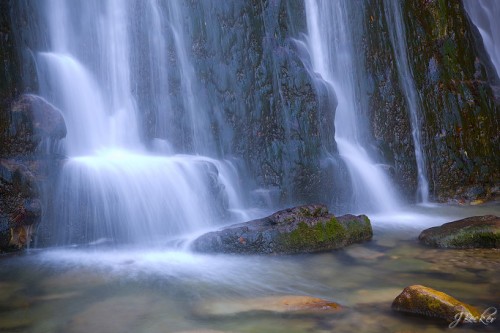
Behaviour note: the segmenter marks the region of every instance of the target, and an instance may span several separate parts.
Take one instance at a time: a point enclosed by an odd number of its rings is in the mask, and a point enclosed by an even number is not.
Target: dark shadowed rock
[[[420,241],[427,245],[444,248],[500,248],[500,218],[493,215],[487,215],[485,216],[479,216],[471,217],[456,221],[444,224],[442,226],[430,228],[423,231],[419,236]]]
[[[38,197],[39,192],[35,177],[31,171],[23,164],[17,161],[0,159],[0,252],[10,249],[18,249],[26,246],[31,240],[31,236],[34,230],[33,225],[39,221],[42,213],[41,203]]]
[[[458,314],[462,314],[463,317],[472,318],[480,318],[481,315],[476,308],[461,302],[450,296],[442,292],[420,285],[414,285],[405,288],[396,298],[392,304],[392,308],[397,311],[406,312],[431,317],[435,317],[444,319],[450,322],[453,322]]]
[[[12,104],[11,111],[11,120],[9,130],[9,134],[12,142],[10,143],[15,147],[19,146],[16,153],[25,154],[28,152],[34,152],[44,140],[58,141],[66,136],[66,127],[64,119],[60,111],[42,98],[35,95],[26,94],[21,96]]]
[[[330,250],[344,247],[351,244],[371,239],[373,233],[369,219],[365,216],[346,215],[338,217],[328,213],[328,209],[323,205],[306,205],[279,211],[267,217],[231,226],[218,231],[206,233],[193,242],[192,247],[195,251],[206,252],[250,254],[284,254],[307,253]]]
[[[25,248],[30,244],[34,230],[42,215],[42,205],[40,199],[40,193],[43,183],[51,183],[51,175],[56,174],[60,165],[61,157],[58,153],[58,143],[66,134],[66,126],[62,115],[59,110],[39,96],[27,94],[19,96],[9,107],[9,122],[6,124],[0,149],[0,252],[9,251]]]

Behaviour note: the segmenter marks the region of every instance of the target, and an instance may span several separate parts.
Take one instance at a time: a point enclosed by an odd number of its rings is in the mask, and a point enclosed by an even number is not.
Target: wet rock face
[[[221,230],[204,234],[193,242],[192,247],[195,251],[210,253],[268,254],[285,254],[306,253],[331,250],[344,247],[353,243],[369,240],[373,234],[369,219],[363,215],[358,216],[348,215],[337,217],[329,213],[326,207],[322,205],[307,205],[279,211],[268,217],[227,227]]]
[[[9,150],[8,155],[23,155],[35,153],[38,150],[43,149],[41,145],[45,144],[50,147],[51,143],[56,142],[62,139],[66,136],[66,128],[63,116],[56,108],[39,96],[26,94],[21,96],[15,100],[11,107],[11,119],[9,129],[9,138],[6,144]]]
[[[183,9],[191,19],[185,24],[186,54],[192,64],[195,76],[199,83],[197,100],[205,106],[207,116],[211,124],[211,134],[219,144],[214,148],[220,155],[241,157],[258,187],[279,189],[281,202],[297,202],[325,201],[334,186],[325,186],[319,160],[325,146],[332,153],[334,144],[333,111],[327,88],[316,84],[303,63],[304,51],[297,41],[308,30],[303,1],[278,0],[268,1],[253,0],[249,1],[207,1],[182,3]],[[167,137],[177,150],[187,149],[190,133],[185,124],[180,123]],[[175,96],[182,94],[172,89],[181,86],[181,73],[173,70],[170,77],[174,104],[172,112],[180,114],[173,119],[184,119],[182,100],[177,101]],[[174,56],[172,67],[180,66]],[[148,132],[154,128],[148,125]]]
[[[480,185],[487,191],[497,183],[500,178],[499,172],[500,156],[497,152],[500,145],[500,135],[499,106],[495,105],[485,68],[488,60],[477,56],[481,41],[474,39],[471,26],[460,1],[439,1],[413,0],[404,2],[403,11],[406,17],[408,50],[417,88],[420,94],[424,110],[425,123],[424,130],[424,151],[428,152],[429,170],[431,189],[437,199],[442,200],[458,197],[471,185]]]
[[[373,84],[369,99],[370,113],[370,122],[376,143],[385,161],[391,166],[392,177],[403,194],[412,199],[415,195],[417,186],[417,173],[411,125],[407,107],[401,84],[399,83],[398,70],[391,43],[388,24],[384,11],[384,1],[367,1],[366,11],[365,28],[367,36],[364,46],[365,61],[367,66],[366,71]]]
[[[480,318],[481,315],[478,310],[469,305],[465,304],[442,292],[420,285],[414,285],[405,288],[401,293],[392,303],[392,308],[397,311],[412,313],[424,316],[441,318],[451,322],[455,321],[456,315],[462,313],[464,317],[473,318]]]
[[[423,231],[419,236],[420,241],[427,245],[443,248],[500,248],[500,217],[492,215],[477,216],[464,219],[444,224],[442,226],[430,228]]]
[[[405,0],[402,4],[409,61],[423,114],[422,143],[427,162],[427,171],[431,194],[439,201],[455,199],[468,201],[495,196],[494,189],[499,177],[500,156],[494,152],[500,144],[499,104],[496,105],[488,79],[487,70],[490,66],[482,48],[482,41],[477,38],[460,1],[450,1]],[[373,84],[370,100],[372,130],[377,141],[377,145],[387,161],[394,169],[393,177],[405,194],[411,198],[416,193],[417,175],[415,156],[407,106],[398,76],[395,56],[388,33],[388,24],[384,14],[384,1],[368,1],[366,12],[366,34],[365,51],[368,74]],[[484,190],[470,198],[470,189],[479,186]]]
[[[41,216],[41,203],[39,199],[39,193],[37,184],[34,176],[24,164],[12,160],[0,159],[0,252],[9,249],[17,249],[22,248],[30,243],[34,226],[39,220]]]
[[[56,173],[59,165],[57,153],[58,142],[66,136],[66,128],[64,120],[60,112],[40,97],[33,95],[22,95],[12,103],[7,111],[10,115],[7,130],[4,135],[0,157],[0,252],[20,249],[29,245],[32,240],[32,235],[42,215],[42,205],[40,199],[40,188],[42,183],[50,179],[49,175]]]

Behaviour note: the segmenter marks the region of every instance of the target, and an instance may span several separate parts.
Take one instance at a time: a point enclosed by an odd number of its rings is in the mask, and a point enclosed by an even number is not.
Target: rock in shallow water
[[[193,242],[192,247],[195,251],[210,253],[264,254],[286,254],[307,253],[330,250],[344,247],[353,243],[360,242],[371,239],[373,233],[369,219],[364,215],[357,216],[351,215],[345,215],[338,217],[328,213],[328,209],[323,205],[306,205],[279,211],[267,217],[227,227],[219,231],[210,232],[199,237]]]
[[[461,302],[450,296],[442,292],[420,285],[414,285],[405,288],[401,293],[392,303],[392,308],[397,311],[406,312],[431,317],[435,317],[444,319],[450,322],[453,322],[458,314],[462,314],[463,317],[474,318],[480,318],[481,315],[478,310],[471,306]]]
[[[342,308],[339,304],[322,299],[306,296],[289,295],[285,296],[270,296],[245,299],[239,299],[217,300],[207,301],[200,303],[195,307],[194,312],[200,316],[222,316],[233,315],[247,312],[258,311],[281,313],[297,313],[301,314],[316,313],[332,313],[340,311]]]
[[[500,218],[493,215],[488,215],[484,216],[475,216],[452,222],[446,223],[438,227],[435,227],[424,230],[419,236],[420,241],[427,245],[443,248],[500,248]]]

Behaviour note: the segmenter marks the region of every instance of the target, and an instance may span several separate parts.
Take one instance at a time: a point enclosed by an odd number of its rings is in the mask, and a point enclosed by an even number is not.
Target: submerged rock
[[[341,311],[342,307],[339,304],[322,299],[308,296],[286,295],[288,296],[270,296],[245,299],[232,299],[224,300],[208,301],[198,304],[193,311],[198,315],[203,316],[222,316],[233,315],[246,312],[259,311],[281,313],[329,313]]]
[[[484,216],[475,216],[452,222],[446,223],[438,227],[435,227],[424,230],[419,236],[420,241],[427,245],[443,248],[500,248],[500,218],[493,215],[488,215]]]
[[[307,253],[330,250],[344,247],[351,244],[371,239],[373,233],[369,219],[365,216],[346,215],[338,217],[328,213],[328,209],[323,205],[306,205],[279,211],[267,217],[227,227],[219,231],[210,232],[199,237],[193,242],[192,247],[195,251],[204,252],[251,254],[284,254]]]
[[[414,285],[405,288],[396,298],[392,304],[392,308],[397,311],[406,312],[431,317],[435,317],[444,319],[453,323],[458,316],[470,318],[479,318],[481,315],[478,310],[471,306],[461,302],[450,296],[442,292],[420,285]]]

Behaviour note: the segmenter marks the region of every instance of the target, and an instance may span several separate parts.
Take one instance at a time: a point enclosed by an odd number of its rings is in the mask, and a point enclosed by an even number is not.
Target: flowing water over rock
[[[352,6],[359,6],[359,3],[354,4],[350,1],[337,1],[305,0],[309,33],[307,39],[313,70],[326,84],[333,88],[337,101],[337,108],[330,111],[335,114],[335,140],[340,156],[348,167],[351,181],[348,187],[352,188],[351,209],[362,211],[373,210],[389,211],[395,209],[398,205],[394,191],[382,165],[373,158],[368,151],[367,124],[366,114],[367,106],[367,90],[364,84],[362,59],[357,56],[358,51],[356,41],[360,40],[362,25],[360,21],[362,17],[360,9],[353,10]]]
[[[22,51],[36,64],[39,93],[63,114],[68,132],[62,148],[68,157],[59,173],[55,191],[47,193],[39,233],[58,248],[32,249],[21,255],[0,257],[0,331],[29,332],[288,332],[449,332],[447,324],[433,319],[403,317],[390,311],[391,302],[405,286],[418,283],[442,290],[481,309],[498,306],[498,250],[446,251],[423,247],[415,240],[422,229],[467,216],[499,213],[498,205],[478,207],[428,206],[399,211],[400,203],[387,176],[387,168],[369,134],[367,92],[361,43],[365,5],[364,1],[209,1],[30,0],[13,2],[13,20],[18,20],[20,44],[30,49]],[[327,200],[336,208],[369,214],[374,230],[373,240],[347,249],[313,255],[278,256],[200,255],[183,249],[184,239],[208,229],[265,215],[249,209],[251,193],[268,209],[293,201]],[[333,313],[281,313],[284,300],[317,299],[340,304],[343,310]],[[412,75],[406,70],[401,28],[392,38],[403,82]],[[460,330],[494,332],[499,327],[475,325]],[[201,312],[209,300],[218,305],[217,312]],[[409,87],[408,104],[414,98]],[[272,300],[278,304],[258,304]],[[420,120],[415,116],[414,131]]]
[[[478,0],[464,0],[464,6],[473,23],[479,31],[483,40],[484,46],[489,55],[490,59],[493,64],[496,71],[496,78],[500,79],[500,35],[498,32],[500,29],[500,23],[498,19],[500,12],[500,4],[498,1]]]
[[[184,42],[182,19],[184,4],[178,1],[159,2],[153,1],[139,4],[110,1],[89,1],[72,4],[65,1],[38,2],[41,19],[49,28],[49,52],[38,52],[37,61],[42,95],[49,99],[63,111],[68,130],[65,146],[69,159],[64,165],[44,223],[55,243],[60,245],[101,241],[150,244],[183,234],[191,233],[221,222],[246,219],[239,180],[243,175],[231,161],[217,159],[216,143],[212,135],[204,104],[197,97],[196,79]],[[149,113],[155,116],[154,138],[148,143],[141,128]],[[184,139],[171,141],[176,116],[182,117]],[[139,102],[140,96],[136,92],[138,85],[147,85],[151,91],[152,100]],[[172,76],[176,73],[169,68],[175,61],[179,86],[175,96],[172,91]],[[134,53],[139,48],[148,48],[147,59],[137,59]],[[180,106],[183,111],[182,115],[174,110]],[[149,65],[150,69],[144,72],[142,66]],[[144,41],[139,39],[145,34],[148,38]]]
[[[428,203],[429,199],[429,189],[427,173],[427,164],[423,145],[421,132],[424,124],[420,97],[415,86],[413,73],[409,64],[410,60],[407,53],[406,36],[405,27],[401,10],[401,4],[399,1],[388,0],[384,1],[385,15],[387,19],[392,46],[394,50],[398,70],[400,85],[402,86],[406,99],[409,116],[411,121],[413,142],[417,167],[418,186],[417,195],[417,199],[423,203]]]

